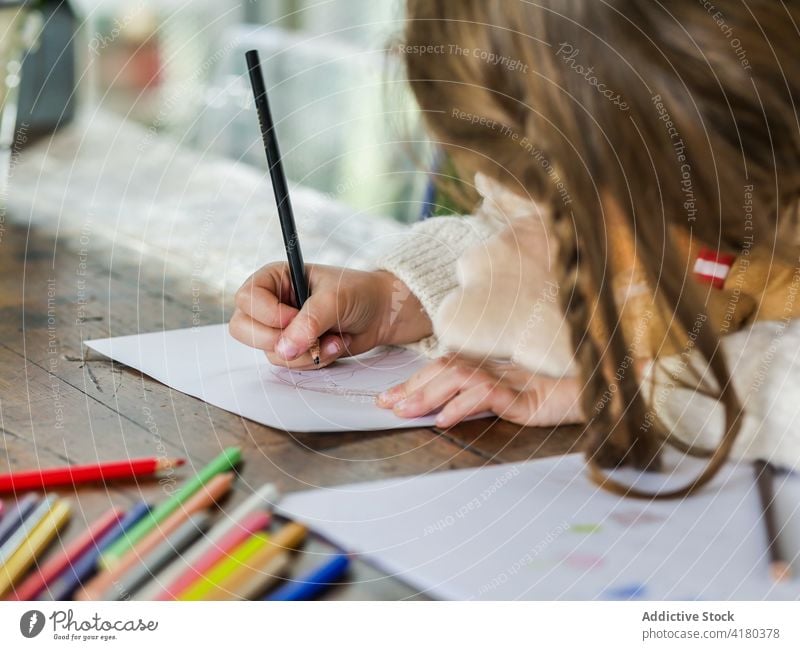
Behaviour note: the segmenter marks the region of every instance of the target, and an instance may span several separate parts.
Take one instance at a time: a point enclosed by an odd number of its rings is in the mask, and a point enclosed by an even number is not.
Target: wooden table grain
[[[501,421],[478,420],[444,431],[428,428],[360,433],[293,434],[257,424],[178,392],[84,348],[87,339],[225,322],[230,314],[230,297],[193,280],[189,271],[183,278],[168,274],[159,257],[122,250],[94,236],[90,228],[56,238],[5,222],[0,230],[0,426],[2,433],[0,472],[51,465],[144,456],[173,455],[187,458],[188,471],[178,471],[178,478],[202,466],[226,446],[239,445],[245,457],[229,505],[234,505],[267,481],[275,483],[282,492],[522,460],[575,451],[581,428],[564,426],[556,430],[520,427]],[[128,505],[140,499],[159,501],[165,488],[154,480],[63,490],[75,506],[72,520],[50,552],[69,541],[110,505]],[[404,599],[422,597],[397,580],[356,561],[348,584],[328,591],[327,599]],[[297,571],[315,562],[313,554],[325,546],[316,540],[298,556]]]

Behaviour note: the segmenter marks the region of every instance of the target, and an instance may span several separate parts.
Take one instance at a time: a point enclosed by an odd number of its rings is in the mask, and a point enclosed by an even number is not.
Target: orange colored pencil
[[[113,508],[106,512],[99,518],[77,538],[69,544],[58,554],[33,571],[29,577],[16,588],[14,592],[8,599],[22,601],[35,599],[48,585],[65,571],[78,558],[104,535],[124,514],[124,510]]]
[[[185,522],[191,516],[215,504],[229,491],[235,477],[233,471],[217,475],[195,494],[180,508],[174,512],[136,544],[109,569],[102,572],[76,593],[75,600],[99,600],[112,588],[116,580],[122,576],[143,557],[159,545]]]
[[[144,458],[94,464],[49,468],[0,475],[0,492],[16,492],[34,489],[46,489],[57,486],[74,485],[99,481],[104,482],[117,479],[128,479],[140,476],[146,476],[177,467],[184,463],[184,459]]]

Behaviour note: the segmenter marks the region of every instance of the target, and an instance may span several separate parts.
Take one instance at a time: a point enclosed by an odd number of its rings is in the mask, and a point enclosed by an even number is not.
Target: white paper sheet
[[[768,578],[767,543],[751,466],[726,467],[712,485],[687,500],[655,502],[620,498],[598,488],[585,476],[582,456],[572,456],[337,487],[289,494],[279,503],[279,512],[305,523],[330,540],[434,598],[499,600],[508,599],[792,599],[800,597],[800,579],[776,587]],[[800,477],[782,474],[776,484],[778,517],[784,527],[780,538],[787,554],[795,559],[795,574],[800,573]],[[698,468],[691,460],[677,465],[665,484],[659,476],[619,472],[620,476],[650,490],[660,485],[685,482]]]
[[[231,337],[225,324],[87,341],[88,347],[121,363],[136,369],[175,389],[201,399],[213,405],[266,425],[294,432],[316,432],[350,430],[375,430],[433,425],[434,416],[406,420],[374,405],[374,398],[381,391],[404,380],[426,364],[426,359],[411,351],[400,348],[382,348],[351,359],[345,359],[327,368],[305,372],[291,371],[271,365],[263,353],[240,343]]]

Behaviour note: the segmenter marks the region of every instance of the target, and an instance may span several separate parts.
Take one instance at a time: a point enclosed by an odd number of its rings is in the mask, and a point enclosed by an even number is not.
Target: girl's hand
[[[294,307],[289,269],[287,263],[273,263],[265,266],[250,277],[237,292],[235,301],[236,307],[229,324],[231,335],[245,344],[264,350],[272,363],[298,369],[312,369],[326,366],[341,356],[364,352],[379,345],[407,343],[430,335],[431,325],[415,296],[393,275],[384,271],[367,272],[317,265],[306,265],[311,294],[301,311]],[[317,338],[320,342],[320,365],[314,366],[309,349]]]
[[[521,425],[544,426],[582,422],[584,418],[579,404],[580,382],[573,378],[556,379],[532,374],[516,366],[495,364],[478,364],[462,359],[451,357],[434,361],[405,382],[381,394],[377,401],[379,406],[392,409],[401,417],[420,417],[442,408],[436,418],[436,426],[443,428],[450,427],[471,415],[489,411],[504,419]]]

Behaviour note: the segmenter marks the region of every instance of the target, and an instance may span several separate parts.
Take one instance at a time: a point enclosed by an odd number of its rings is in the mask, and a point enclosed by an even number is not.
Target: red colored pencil
[[[65,485],[74,485],[91,482],[130,478],[149,475],[183,465],[185,461],[181,459],[147,458],[143,459],[135,459],[88,465],[80,465],[19,472],[0,476],[0,492],[9,492],[33,489],[45,489]]]
[[[12,595],[7,599],[16,601],[34,600],[37,596],[101,538],[125,513],[123,509],[113,508],[106,512],[99,518],[77,538],[51,559],[35,569],[27,579],[17,587]]]

